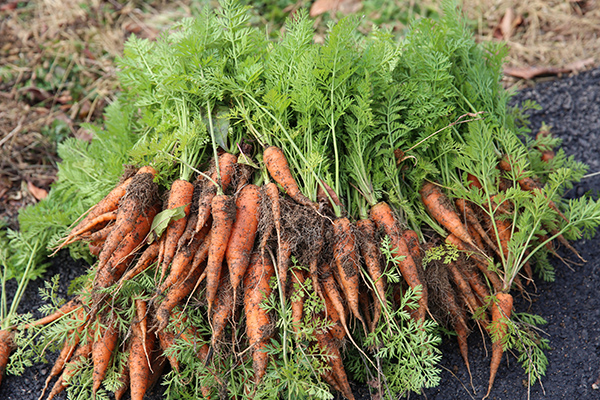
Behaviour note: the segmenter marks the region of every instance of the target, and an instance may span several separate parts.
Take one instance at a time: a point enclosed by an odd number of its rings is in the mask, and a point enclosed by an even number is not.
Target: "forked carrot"
[[[62,374],[55,384],[49,395],[47,400],[51,400],[57,395],[61,393],[68,386],[69,382],[79,370],[80,362],[90,357],[92,349],[92,340],[90,339],[85,343],[81,343],[74,352],[70,361],[66,363]]]
[[[490,366],[490,375],[487,394],[484,399],[488,397],[491,391],[502,357],[504,351],[503,348],[505,339],[507,332],[507,325],[504,321],[510,318],[513,306],[513,296],[507,293],[500,292],[495,295],[497,300],[493,302],[491,306],[492,324],[489,328],[497,339],[492,342],[492,356]]]
[[[199,232],[208,221],[211,213],[212,202],[214,197],[217,193],[217,189],[212,182],[205,180],[203,193],[199,197],[198,217],[195,230]],[[215,169],[211,175],[211,179],[219,185],[224,192],[231,182],[233,173],[235,172],[235,166],[237,162],[237,156],[229,153],[224,153],[219,156],[219,163],[220,181]]]

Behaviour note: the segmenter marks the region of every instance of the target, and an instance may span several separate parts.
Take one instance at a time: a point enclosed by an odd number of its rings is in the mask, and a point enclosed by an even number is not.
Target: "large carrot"
[[[454,234],[464,242],[469,244],[474,247],[476,246],[467,230],[462,223],[461,219],[453,208],[451,202],[442,192],[438,186],[430,182],[425,182],[419,192],[421,196],[422,202],[429,213],[432,217],[450,232]]]
[[[174,209],[180,207],[184,207],[185,216],[179,219],[170,222],[165,232],[164,251],[159,257],[162,261],[160,268],[161,272],[160,281],[164,278],[166,271],[174,256],[177,249],[177,244],[185,229],[190,212],[194,185],[186,180],[178,179],[172,182],[166,209]]]
[[[257,384],[261,381],[266,371],[268,362],[268,354],[264,351],[273,333],[271,323],[271,319],[268,313],[261,305],[265,299],[271,295],[272,291],[269,280],[275,275],[275,271],[269,257],[256,257],[256,262],[251,262],[247,269],[244,279],[244,310],[246,317],[246,332],[248,337],[249,345],[252,350],[254,377],[254,383]]]
[[[206,275],[206,297],[208,305],[208,315],[211,316],[213,303],[215,299],[221,274],[222,265],[235,218],[236,213],[234,200],[230,196],[224,195],[218,195],[213,198],[211,207],[213,219],[211,238],[211,243],[208,252],[208,256],[207,265],[205,269]]]
[[[94,397],[104,378],[108,369],[111,357],[117,345],[119,337],[119,331],[115,321],[109,319],[105,328],[101,327],[101,331],[98,339],[94,341],[92,348],[93,374],[93,379],[92,396]]]
[[[489,330],[494,332],[494,336],[496,337],[492,344],[492,356],[490,366],[490,375],[487,394],[484,399],[488,397],[490,393],[499,367],[502,359],[504,342],[507,332],[507,325],[504,321],[510,318],[513,306],[513,296],[507,293],[500,292],[495,295],[497,300],[492,303],[491,307],[492,321],[492,325],[490,325]]]
[[[263,153],[263,160],[268,171],[271,176],[285,191],[291,198],[299,204],[313,208],[316,207],[312,201],[302,194],[297,183],[293,177],[287,160],[282,150],[275,146],[270,146],[265,149]]]
[[[250,184],[244,187],[239,194],[236,200],[236,217],[232,229],[231,234],[225,255],[226,262],[229,268],[230,282],[233,289],[233,298],[237,300],[237,289],[243,279],[244,274],[250,261],[250,257],[256,236],[260,213],[260,189],[255,185]]]
[[[146,301],[139,299],[135,299],[136,313],[136,317],[132,324],[132,332],[129,358],[130,394],[132,400],[142,400],[146,392],[151,385],[151,381],[152,371],[151,356],[154,346],[156,337],[154,333],[148,331],[148,320],[147,305]]]
[[[365,332],[368,332],[368,328],[359,308],[359,271],[360,261],[358,251],[359,251],[354,229],[347,217],[342,217],[335,220],[333,225],[334,237],[333,249],[334,259],[337,269],[338,277],[343,288],[345,297],[353,314],[363,325]]]
[[[226,190],[231,182],[237,160],[235,155],[228,153],[224,153],[219,156],[219,163],[220,181],[216,169],[215,169],[211,175],[211,180],[219,184],[222,191]],[[205,181],[205,188],[203,193],[199,197],[198,217],[196,227],[196,231],[200,231],[202,228],[208,221],[211,214],[212,202],[213,199],[217,193],[217,189],[211,181]]]
[[[412,289],[421,286],[421,295],[418,301],[419,306],[416,312],[415,317],[419,320],[424,320],[427,313],[427,300],[428,298],[426,285],[422,282],[421,275],[419,268],[410,254],[406,243],[401,235],[396,218],[390,206],[386,202],[381,202],[370,208],[370,215],[371,218],[378,228],[383,229],[390,239],[392,244],[393,252],[393,257],[406,257],[397,264],[404,279]]]

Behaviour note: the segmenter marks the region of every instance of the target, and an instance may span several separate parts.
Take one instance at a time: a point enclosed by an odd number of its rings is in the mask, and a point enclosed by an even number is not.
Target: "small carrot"
[[[275,146],[270,146],[265,149],[263,153],[263,160],[268,171],[271,176],[285,191],[291,198],[299,204],[309,207],[314,208],[313,202],[305,196],[300,190],[296,181],[292,175],[288,162],[282,150]]]
[[[211,214],[212,201],[217,193],[217,189],[212,182],[207,180],[205,183],[205,189],[199,197],[198,217],[196,227],[197,232],[201,230],[203,226],[207,223]],[[229,153],[224,153],[219,156],[219,163],[220,181],[215,169],[211,175],[211,179],[218,184],[220,184],[220,188],[224,191],[226,190],[231,182],[237,160],[237,156]]]
[[[234,302],[237,298],[237,289],[243,279],[244,274],[250,261],[250,257],[256,236],[257,232],[260,213],[260,189],[255,185],[250,184],[244,187],[240,192],[236,200],[236,214],[225,256],[226,261],[229,268],[230,282],[233,289]]]
[[[114,320],[108,320],[105,328],[101,328],[101,332],[97,340],[95,340],[92,346],[93,376],[92,396],[95,398],[96,393],[105,377],[111,357],[117,345],[119,337],[119,331]]]
[[[192,197],[194,189],[194,185],[187,180],[177,179],[172,183],[166,209],[170,210],[180,207],[184,207],[185,216],[177,220],[171,221],[166,229],[164,243],[164,252],[158,257],[163,261],[159,267],[161,272],[160,279],[162,283],[167,269],[174,257],[177,249],[178,242],[185,230],[191,207]]]
[[[229,277],[224,274],[221,278],[215,302],[214,310],[211,321],[212,332],[211,345],[214,349],[223,336],[225,328],[229,320],[233,313],[235,301],[234,300],[233,290],[229,281]]]
[[[445,297],[446,307],[449,311],[452,317],[452,324],[457,335],[457,339],[459,346],[459,350],[467,368],[468,373],[472,380],[469,360],[468,355],[468,344],[467,339],[470,332],[465,319],[464,311],[459,307],[453,294],[451,294]]]
[[[213,220],[210,246],[208,250],[208,256],[207,265],[205,269],[206,275],[206,297],[208,305],[208,315],[211,316],[213,303],[215,299],[221,274],[222,266],[227,246],[235,219],[236,212],[235,207],[235,203],[231,197],[226,195],[218,195],[213,198],[212,205],[211,204]]]
[[[504,352],[503,348],[505,339],[507,332],[507,325],[505,321],[506,319],[510,319],[513,307],[513,296],[507,293],[500,292],[495,295],[497,300],[492,303],[491,307],[492,321],[492,325],[489,326],[488,330],[493,331],[493,335],[497,339],[492,342],[492,355],[490,367],[490,375],[487,394],[484,399],[488,397],[491,391],[498,369],[500,365],[502,356]]]
[[[70,361],[65,366],[62,374],[55,384],[49,395],[47,400],[50,400],[63,391],[68,385],[70,380],[79,370],[79,363],[84,360],[90,357],[92,349],[92,340],[90,339],[84,344],[80,344],[74,352]]]
[[[132,279],[136,276],[143,272],[147,269],[155,262],[158,255],[159,243],[155,241],[146,248],[136,263],[135,266],[130,269],[120,278],[119,283],[119,288],[126,282]]]
[[[469,187],[472,189],[483,189],[482,185],[477,177],[469,173],[467,173],[467,179],[469,183]]]
[[[122,365],[122,369],[119,372],[119,377],[118,379],[120,384],[114,394],[116,400],[121,400],[128,390],[130,385],[129,370],[128,360]]]
[[[470,312],[475,313],[479,306],[476,298],[468,282],[455,262],[448,263],[444,263],[453,281],[466,302]]]
[[[327,306],[326,309],[328,313],[335,311],[339,319],[339,321],[344,331],[349,338],[352,337],[348,327],[346,316],[347,314],[342,297],[337,287],[333,274],[329,273],[322,277],[321,281],[323,297]]]
[[[292,316],[292,329],[297,336],[300,334],[300,328],[303,322],[303,312],[306,295],[304,292],[304,285],[306,278],[304,270],[300,269],[294,269],[290,271],[291,279],[290,295],[289,297],[291,302]]]
[[[339,279],[346,299],[353,314],[363,325],[365,332],[369,331],[365,321],[360,312],[359,305],[359,268],[360,262],[356,237],[352,226],[348,218],[343,217],[335,220],[333,225],[334,233],[333,253]]]
[[[485,230],[482,226],[477,217],[474,210],[470,207],[466,200],[462,199],[456,199],[455,203],[460,213],[464,216],[466,220],[477,232],[486,244],[499,255],[500,255],[498,247],[491,239]]]
[[[114,225],[110,224],[99,230],[85,237],[85,239],[91,242],[98,242],[105,241],[108,237],[109,236],[111,231],[114,229]],[[115,215],[116,217],[116,212]]]
[[[425,182],[419,192],[424,206],[432,217],[450,232],[454,234],[464,242],[474,247],[475,244],[453,207],[451,202],[442,192],[438,186],[430,182]]]
[[[406,243],[401,235],[396,218],[390,206],[386,202],[381,202],[370,208],[370,217],[379,229],[383,229],[390,239],[392,244],[393,252],[393,257],[406,257],[398,265],[400,271],[404,279],[412,289],[421,286],[421,295],[418,301],[419,306],[414,316],[421,321],[425,319],[427,312],[427,300],[428,298],[427,287],[421,279],[421,274],[413,258],[411,257]]]
[[[256,256],[256,262],[251,262],[244,278],[244,310],[246,317],[246,332],[249,341],[249,345],[252,350],[254,377],[254,383],[258,385],[266,372],[269,356],[264,350],[270,339],[273,333],[271,326],[271,319],[268,313],[261,305],[265,299],[271,295],[272,291],[270,284],[270,279],[275,275],[275,271],[270,259]]]
[[[81,301],[79,297],[75,297],[66,303],[57,310],[51,314],[47,316],[41,318],[29,324],[25,324],[22,329],[27,329],[32,327],[45,325],[55,321],[63,316],[72,312],[81,306]]]

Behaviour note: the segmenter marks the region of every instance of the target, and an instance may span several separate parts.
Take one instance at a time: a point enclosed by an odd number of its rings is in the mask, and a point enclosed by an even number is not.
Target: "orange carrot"
[[[129,357],[130,393],[132,400],[142,400],[151,383],[151,378],[152,374],[151,367],[151,355],[153,350],[156,337],[154,333],[148,332],[148,324],[147,305],[146,301],[139,299],[135,299],[136,313],[136,317],[132,324],[132,332]]]
[[[175,334],[171,332],[164,330],[159,330],[157,333],[159,341],[160,348],[162,352],[168,360],[173,370],[179,373],[180,369],[179,360],[176,354],[170,354],[169,350],[173,345],[175,341]]]
[[[513,296],[507,293],[500,292],[495,295],[497,300],[493,302],[491,306],[492,322],[488,329],[494,331],[494,335],[497,339],[492,342],[492,357],[490,367],[490,375],[487,394],[484,399],[488,397],[494,382],[497,371],[500,365],[503,353],[504,339],[507,333],[507,324],[503,321],[510,318],[513,306]]]
[[[468,355],[468,344],[467,339],[470,332],[465,319],[464,311],[459,307],[453,294],[445,297],[446,306],[452,317],[452,324],[457,335],[457,340],[459,345],[459,349],[468,371],[470,378],[471,374],[470,365]]]
[[[134,267],[130,269],[120,278],[119,283],[120,288],[123,284],[123,283],[132,279],[136,276],[148,269],[156,260],[157,255],[158,257],[159,243],[155,241],[147,247],[137,261]]]
[[[466,200],[462,199],[456,199],[455,203],[460,213],[464,216],[466,220],[477,232],[486,244],[499,255],[500,255],[498,247],[491,239],[485,230],[480,223],[473,209],[469,205]]]
[[[129,370],[128,360],[122,365],[122,369],[120,370],[119,383],[121,383],[117,389],[114,394],[116,400],[121,400],[128,390],[130,385]]]
[[[225,328],[234,310],[234,297],[232,288],[229,282],[229,277],[224,274],[222,275],[215,302],[214,310],[211,321],[212,332],[211,345],[214,349],[223,336]]]
[[[255,257],[257,262],[251,262],[247,269],[244,279],[244,309],[246,317],[246,333],[248,337],[249,345],[252,349],[253,365],[253,369],[255,373],[254,382],[256,384],[260,383],[266,371],[268,362],[268,355],[264,350],[270,339],[273,333],[271,325],[271,319],[268,313],[261,305],[263,301],[271,295],[272,291],[269,280],[276,274],[269,257]]]
[[[271,176],[285,191],[291,198],[299,204],[309,207],[314,208],[313,202],[301,193],[297,183],[293,177],[287,160],[282,150],[275,146],[270,146],[265,149],[263,153],[263,160],[268,171]]]
[[[122,238],[120,243],[115,248],[112,255],[103,266],[98,265],[98,270],[95,281],[97,287],[103,288],[111,285],[120,279],[132,259],[135,255],[135,253],[143,243],[151,229],[152,221],[159,211],[160,206],[156,203],[146,211],[139,214],[131,226],[131,230]],[[107,250],[108,238],[100,256]]]
[[[361,253],[366,265],[369,276],[373,282],[374,288],[373,295],[374,305],[372,321],[370,330],[373,332],[381,316],[381,304],[386,301],[386,280],[383,274],[383,263],[380,251],[376,241],[376,228],[374,222],[369,219],[362,219],[357,222],[357,226],[361,232],[360,245]]]
[[[338,345],[329,331],[321,332],[317,330],[315,334],[318,344],[322,351],[328,356],[327,361],[333,376],[337,382],[343,396],[350,400],[355,400],[342,362],[342,358]]]
[[[106,327],[101,329],[101,333],[96,341],[94,341],[92,348],[93,374],[93,381],[92,396],[94,397],[102,382],[107,372],[112,354],[117,345],[119,337],[119,331],[114,320],[109,320]]]
[[[414,260],[410,255],[407,245],[400,233],[396,219],[392,210],[388,204],[384,202],[380,202],[371,208],[370,213],[370,218],[374,221],[378,228],[383,229],[390,239],[392,244],[393,252],[393,257],[406,257],[397,264],[404,279],[412,289],[421,286],[421,295],[418,301],[419,306],[416,312],[415,317],[419,320],[424,320],[427,313],[427,301],[428,297],[426,285],[422,282],[418,268]]]
[[[300,269],[294,269],[290,271],[291,273],[291,290],[290,297],[292,312],[292,329],[296,335],[299,335],[301,326],[303,321],[303,314],[305,295],[303,286],[306,279],[305,272]]]
[[[219,156],[219,170],[221,177],[220,181],[215,169],[211,175],[211,179],[219,185],[224,192],[231,182],[237,160],[236,156],[229,153],[224,153]],[[196,231],[200,231],[204,225],[208,222],[211,212],[212,202],[214,197],[217,193],[217,189],[211,181],[206,181],[204,192],[199,197],[198,217],[196,227]]]
[[[14,339],[14,332],[10,329],[2,329],[0,332],[0,384],[1,384],[8,361],[11,353],[14,348],[13,337]]]
[[[335,282],[334,276],[330,273],[322,277],[321,281],[323,297],[326,303],[326,309],[328,313],[335,311],[339,319],[340,323],[347,336],[351,339],[351,335],[348,326],[346,317],[347,313],[340,293]]]
[[[174,209],[180,207],[184,207],[185,216],[177,220],[170,222],[165,232],[164,247],[164,252],[158,256],[162,262],[160,266],[161,275],[160,276],[160,282],[163,281],[166,271],[174,256],[177,249],[178,241],[184,232],[190,212],[194,185],[186,180],[178,179],[172,183],[166,209]]]
[[[59,379],[56,384],[61,384],[63,388],[56,389],[56,385],[53,389],[48,398],[49,400],[54,397],[52,393],[57,389],[59,391],[55,395],[61,392],[68,386],[69,382],[73,377],[76,373],[80,371],[79,364],[81,361],[86,359],[90,357],[92,349],[92,342],[91,338],[88,338],[87,343],[79,345],[73,354],[71,360],[65,364],[64,371]]]
[[[469,183],[469,187],[472,189],[481,189],[483,188],[478,178],[473,175],[469,173],[467,173],[467,179]]]
[[[242,280],[245,272],[250,261],[250,257],[257,232],[260,208],[260,189],[255,185],[250,184],[244,187],[239,194],[236,201],[236,215],[228,245],[226,250],[225,257],[229,269],[231,285],[233,289],[233,298],[237,300],[237,289]]]
[[[354,316],[362,322],[365,332],[369,332],[366,323],[359,310],[359,268],[360,262],[356,237],[349,219],[344,217],[335,219],[333,227],[334,233],[333,253],[339,279],[346,299],[350,309]]]
[[[438,186],[430,182],[425,182],[419,192],[423,203],[425,207],[431,216],[451,233],[455,235],[464,242],[474,247],[475,244],[453,207],[451,202],[442,192]]]
[[[208,315],[211,316],[213,303],[215,299],[221,274],[222,264],[235,219],[236,210],[235,209],[235,203],[232,198],[226,195],[218,195],[213,198],[211,207],[213,219],[211,238],[211,243],[208,252],[208,256],[207,265],[205,269],[206,275],[206,297],[208,305]]]
[[[475,313],[479,306],[476,298],[468,282],[464,276],[461,271],[457,266],[456,262],[452,262],[448,263],[444,263],[451,276],[453,281],[466,302],[470,312]]]
[[[489,280],[493,288],[497,291],[501,290],[502,286],[500,279],[496,273],[488,269],[488,265],[486,261],[481,254],[476,252],[466,244],[459,239],[453,234],[449,234],[445,239],[446,243],[452,244],[460,250],[466,252],[472,253],[472,259],[474,260],[475,264],[480,270]]]
[[[149,210],[153,210],[155,204],[158,199],[158,188],[157,184],[153,182],[154,176],[152,173],[138,173],[132,179],[126,193],[120,201],[115,226],[106,240],[102,250],[99,256],[99,263],[98,270],[101,270],[106,263],[111,259],[115,250],[129,233],[136,230],[136,224],[143,223],[143,219],[148,216]],[[139,244],[145,237],[137,237]],[[151,223],[156,212],[149,219]]]
[[[37,326],[45,325],[55,321],[63,316],[72,312],[81,306],[81,302],[79,297],[75,297],[66,303],[53,313],[45,317],[43,317],[29,324],[25,324],[22,329],[26,329]]]
[[[175,307],[193,291],[201,274],[201,270],[197,267],[194,271],[193,269],[184,280],[172,286],[169,290],[156,311],[156,319],[158,323],[158,330],[161,330],[165,329],[168,323],[171,312]]]

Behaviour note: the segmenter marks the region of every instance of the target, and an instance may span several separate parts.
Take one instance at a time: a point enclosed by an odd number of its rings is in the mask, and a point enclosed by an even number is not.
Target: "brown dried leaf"
[[[555,75],[576,72],[586,68],[587,67],[594,64],[594,58],[589,58],[568,64],[563,67],[504,67],[504,74],[515,77],[527,80],[542,76]]]
[[[47,197],[48,193],[45,189],[39,188],[32,183],[31,181],[27,181],[27,187],[30,193],[39,201]]]
[[[312,5],[309,13],[311,17],[315,17],[322,14],[326,12],[334,13],[338,11],[346,15],[356,12],[361,9],[362,5],[361,0],[316,0]]]
[[[508,8],[498,24],[493,31],[493,37],[500,40],[509,40],[512,35],[517,27],[522,24],[523,20],[522,15],[515,15],[513,8]]]

